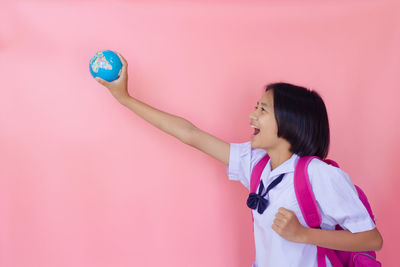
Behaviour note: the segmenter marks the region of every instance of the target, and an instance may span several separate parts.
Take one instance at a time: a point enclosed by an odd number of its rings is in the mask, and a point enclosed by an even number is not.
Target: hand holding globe
[[[118,77],[115,79],[108,79],[108,81],[102,78],[108,78],[108,76],[101,78],[100,75],[93,74],[96,69],[93,63],[94,63],[97,57],[102,55],[98,54],[103,52],[98,52],[92,59],[90,63],[90,69],[92,74],[96,81],[97,81],[104,86],[109,89],[112,95],[120,102],[130,97],[127,88],[127,83],[128,77],[127,70],[128,64],[124,57],[117,52],[116,54],[122,65],[117,76],[116,74],[113,75]],[[114,68],[118,68],[118,62],[116,63],[114,62],[119,61],[114,59],[113,62],[110,59],[109,61]],[[109,69],[112,67],[107,67],[105,68]],[[113,53],[115,52],[109,51]],[[103,51],[106,52],[108,51]]]

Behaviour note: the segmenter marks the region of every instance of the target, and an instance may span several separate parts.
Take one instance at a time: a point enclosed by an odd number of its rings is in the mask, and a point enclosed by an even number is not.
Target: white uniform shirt
[[[304,220],[297,201],[294,189],[294,171],[299,155],[294,155],[271,172],[270,161],[266,166],[261,175],[265,188],[281,174],[286,173],[282,181],[268,193],[269,199],[269,205],[262,215],[253,209],[254,223],[254,233],[256,253],[256,260],[253,266],[262,267],[297,267],[317,267],[317,250],[315,245],[291,242],[286,240],[277,234],[271,227],[276,214],[279,208],[283,207],[294,212],[302,225],[308,227]],[[366,209],[359,199],[357,192],[347,173],[340,169],[326,164],[319,160],[314,159],[309,163],[308,172],[311,185],[322,216],[322,229],[334,230],[337,223],[344,229],[354,233],[372,230],[375,226]],[[252,149],[250,142],[238,144],[230,143],[230,154],[228,170],[228,176],[230,180],[239,180],[248,190],[250,187],[250,179],[252,170],[255,165],[267,152],[263,149]],[[327,258],[327,267],[332,266]]]

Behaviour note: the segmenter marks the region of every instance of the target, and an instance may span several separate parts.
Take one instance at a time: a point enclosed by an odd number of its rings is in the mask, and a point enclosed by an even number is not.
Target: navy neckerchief
[[[267,188],[266,192],[262,195],[263,188],[264,190],[264,185],[261,179],[260,184],[259,190],[258,194],[254,193],[250,193],[248,198],[247,201],[247,206],[251,209],[257,209],[258,213],[261,214],[265,211],[269,204],[269,200],[264,198],[268,193],[271,189],[278,185],[282,180],[285,174],[281,174],[278,178],[273,181]]]

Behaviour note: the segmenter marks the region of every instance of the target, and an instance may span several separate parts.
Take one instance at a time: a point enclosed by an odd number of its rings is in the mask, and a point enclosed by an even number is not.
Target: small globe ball
[[[90,61],[89,68],[91,73],[94,78],[99,77],[109,82],[116,80],[119,76],[119,73],[122,67],[121,61],[118,55],[114,52],[110,50],[106,50],[104,51],[100,51],[96,53]]]

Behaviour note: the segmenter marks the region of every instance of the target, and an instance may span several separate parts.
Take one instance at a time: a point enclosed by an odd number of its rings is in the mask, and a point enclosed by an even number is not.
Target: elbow
[[[375,247],[376,249],[374,250],[378,251],[382,249],[383,243],[383,239],[380,233],[378,231],[378,237],[376,239],[375,244],[376,242]]]
[[[194,145],[194,140],[197,128],[192,124],[191,123],[188,127],[187,126],[183,132],[182,131],[180,138],[179,136],[180,141],[187,145],[192,146]]]
[[[373,230],[375,235],[374,236],[371,246],[371,250],[376,251],[378,251],[382,249],[383,243],[383,239],[380,233],[376,228],[375,230]]]

